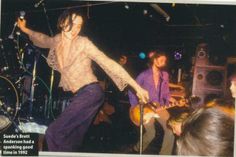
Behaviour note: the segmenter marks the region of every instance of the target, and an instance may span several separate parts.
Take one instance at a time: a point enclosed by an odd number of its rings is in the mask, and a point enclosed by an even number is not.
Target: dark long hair
[[[181,136],[177,139],[177,149],[176,153],[179,155],[189,155],[212,156],[233,156],[234,140],[234,119],[218,107],[214,106],[215,107],[207,107],[201,108],[195,111],[184,123],[182,127],[182,132]]]
[[[61,31],[65,29],[65,26],[66,28],[69,24],[69,28],[68,32],[69,31],[71,30],[73,25],[73,21],[72,17],[74,14],[78,16],[79,16],[83,17],[81,18],[84,19],[83,16],[82,12],[77,9],[68,9],[64,11],[63,12],[59,17],[58,19],[57,26],[58,30]],[[68,18],[68,25],[65,25],[65,23]]]

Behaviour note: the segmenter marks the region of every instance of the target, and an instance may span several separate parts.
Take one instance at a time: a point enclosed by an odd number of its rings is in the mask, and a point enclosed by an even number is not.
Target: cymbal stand
[[[32,77],[31,88],[29,101],[30,105],[29,110],[29,118],[32,119],[33,117],[32,118],[32,113],[34,98],[35,85],[36,73],[37,63],[39,55],[39,51],[37,54],[37,52],[35,53],[34,62],[32,74]],[[38,51],[40,50],[36,50],[34,51]]]
[[[31,86],[30,90],[29,99],[29,112],[27,118],[30,118],[27,120],[33,120],[33,116],[32,115],[34,99],[35,85],[36,76],[37,62],[39,58],[41,55],[41,53],[39,49],[29,43],[26,44],[28,45],[35,51],[34,54],[34,60],[32,74]],[[19,45],[19,37],[20,33],[18,33],[17,38],[17,44],[18,50],[20,54],[21,55],[17,54],[18,56],[18,61],[19,61],[21,66],[22,66],[24,57],[24,52],[20,52]],[[27,72],[27,69],[23,68],[25,72],[26,70]]]
[[[45,108],[47,108],[47,112],[44,112],[47,114],[45,115],[47,119],[50,119],[50,113],[52,112],[50,112],[52,108],[52,94],[54,79],[54,71],[52,68],[51,72],[50,81],[50,93],[48,101],[50,101],[46,104]],[[49,22],[49,18],[47,14],[47,12],[44,1],[42,1],[41,5],[43,8],[44,13],[46,18],[47,23],[51,38],[53,36],[53,32]]]

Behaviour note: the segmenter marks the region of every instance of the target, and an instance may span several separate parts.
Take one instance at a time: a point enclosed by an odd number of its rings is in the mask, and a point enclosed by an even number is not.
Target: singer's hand
[[[26,21],[27,20],[23,19],[18,18],[17,23],[17,25],[24,33],[26,29]]]
[[[140,89],[139,87],[136,91],[137,93],[136,94],[138,98],[140,103],[142,104],[142,103],[146,104],[147,103],[149,99],[149,95],[147,91],[144,89],[140,87]]]

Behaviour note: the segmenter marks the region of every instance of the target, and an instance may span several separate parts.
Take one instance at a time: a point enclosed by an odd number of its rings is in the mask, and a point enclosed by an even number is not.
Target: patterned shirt
[[[151,102],[155,102],[160,104],[161,105],[168,105],[169,103],[170,94],[169,87],[169,76],[167,72],[163,71],[160,72],[158,86],[157,84],[157,88],[155,88],[155,85],[153,77],[153,71],[151,67],[140,74],[138,76],[136,80],[139,85],[148,91],[150,100],[148,101]],[[138,100],[136,95],[131,91],[128,92],[129,96],[130,104],[133,106],[138,104]]]
[[[128,73],[117,63],[108,57],[101,51],[86,37],[80,36],[76,37],[73,41],[66,43],[62,41],[62,35],[58,33],[55,37],[50,37],[44,34],[30,30],[29,35],[30,38],[35,45],[42,48],[49,48],[50,50],[47,59],[49,66],[61,73],[61,77],[59,85],[66,91],[70,91],[75,92],[82,87],[93,82],[96,82],[97,80],[96,76],[93,73],[91,65],[93,59],[108,75],[114,82],[121,92],[126,86],[127,86],[128,82],[132,79]]]

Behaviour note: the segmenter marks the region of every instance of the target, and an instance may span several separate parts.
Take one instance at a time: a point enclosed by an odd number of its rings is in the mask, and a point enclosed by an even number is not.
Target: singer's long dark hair
[[[68,31],[70,31],[73,25],[73,21],[72,17],[75,13],[76,16],[81,16],[82,18],[83,19],[84,19],[83,16],[82,12],[77,9],[68,9],[64,11],[63,12],[59,17],[58,19],[57,26],[58,30],[60,31],[64,30],[69,24],[69,29]],[[65,23],[68,18],[68,23],[66,26],[65,24],[67,23]]]

